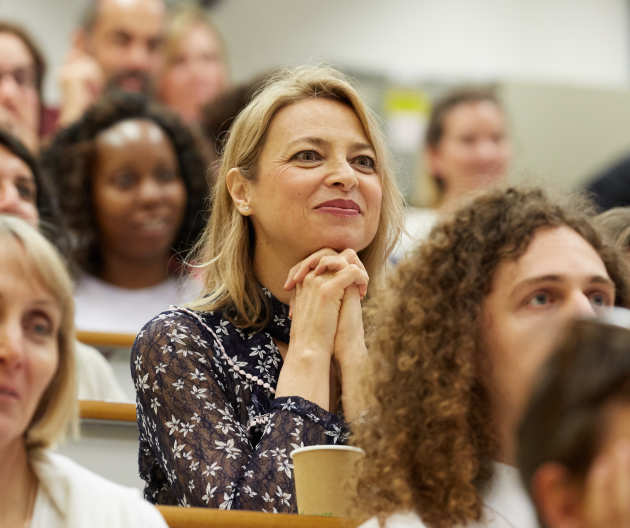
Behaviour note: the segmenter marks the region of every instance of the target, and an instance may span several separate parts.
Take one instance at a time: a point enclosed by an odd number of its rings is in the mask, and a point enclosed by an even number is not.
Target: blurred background
[[[223,0],[207,2],[207,9],[225,39],[232,79],[237,84],[271,68],[323,62],[336,66],[353,77],[363,95],[381,117],[396,161],[401,185],[411,203],[421,204],[424,197],[416,176],[423,171],[419,150],[432,98],[458,83],[479,83],[495,85],[508,113],[515,156],[510,177],[513,182],[540,183],[563,190],[575,188],[630,149],[630,1],[624,0],[390,0]],[[30,29],[46,53],[49,66],[46,90],[46,101],[54,105],[59,98],[56,71],[62,64],[83,5],[83,0],[0,0],[0,17],[19,22]]]

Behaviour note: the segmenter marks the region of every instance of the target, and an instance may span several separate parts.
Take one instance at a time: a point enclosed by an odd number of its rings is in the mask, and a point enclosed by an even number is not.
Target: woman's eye
[[[32,336],[41,338],[50,336],[53,332],[53,326],[52,322],[48,316],[41,314],[33,314],[27,318],[26,325],[28,331]]]
[[[162,182],[167,182],[175,180],[177,177],[176,171],[168,169],[158,169],[155,174],[157,181]]]
[[[19,195],[21,199],[34,203],[35,203],[36,199],[36,188],[34,182],[26,181],[21,181],[16,184],[16,188]]]
[[[126,172],[120,172],[114,175],[111,181],[114,185],[120,189],[128,189],[134,185],[135,179],[134,175],[130,172],[124,171]]]
[[[321,155],[317,152],[313,150],[306,150],[296,153],[292,158],[293,160],[305,162],[314,162],[319,161],[322,159]]]
[[[376,166],[375,159],[370,156],[366,155],[362,155],[355,158],[354,163],[358,165],[361,168],[365,170],[366,169],[371,171],[375,170]]]

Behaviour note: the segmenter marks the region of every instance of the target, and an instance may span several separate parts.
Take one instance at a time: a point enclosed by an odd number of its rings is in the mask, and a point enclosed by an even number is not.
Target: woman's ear
[[[231,197],[238,211],[244,216],[250,216],[253,212],[250,201],[251,187],[251,182],[247,179],[244,176],[239,168],[231,168],[226,175],[226,184]]]

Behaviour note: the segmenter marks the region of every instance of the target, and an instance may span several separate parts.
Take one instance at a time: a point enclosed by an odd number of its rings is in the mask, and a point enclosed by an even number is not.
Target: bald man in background
[[[89,0],[82,22],[73,39],[73,46],[60,73],[61,103],[57,125],[64,126],[78,119],[89,105],[105,90],[114,87],[129,91],[153,94],[154,80],[162,65],[162,46],[165,28],[166,10],[163,0]]]

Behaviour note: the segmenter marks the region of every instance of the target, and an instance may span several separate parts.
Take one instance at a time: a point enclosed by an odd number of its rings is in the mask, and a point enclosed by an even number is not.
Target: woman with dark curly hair
[[[434,528],[461,526],[522,527],[537,526],[531,506],[520,485],[515,464],[514,430],[536,369],[547,355],[560,328],[575,315],[591,315],[599,305],[627,305],[629,300],[623,261],[614,248],[604,244],[581,205],[562,205],[547,198],[542,191],[510,189],[486,192],[435,227],[428,241],[401,263],[385,292],[376,296],[370,317],[371,338],[367,341],[372,362],[363,387],[368,409],[367,419],[356,427],[355,443],[366,451],[366,463],[359,481],[360,514],[376,515],[388,528],[428,526]],[[374,518],[365,527],[378,526]]]
[[[138,94],[112,93],[93,105],[80,120],[59,133],[43,156],[44,168],[59,185],[61,206],[73,237],[73,255],[83,272],[78,281],[76,295],[78,329],[136,333],[146,320],[172,303],[191,300],[178,273],[181,269],[179,262],[194,242],[205,220],[204,201],[207,191],[204,160],[191,133],[174,115]]]

